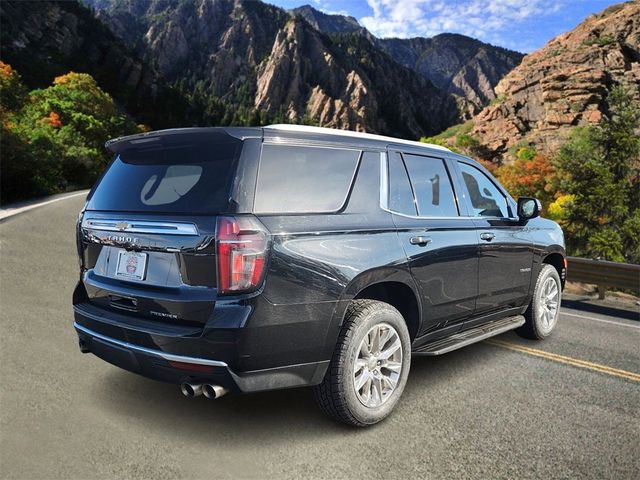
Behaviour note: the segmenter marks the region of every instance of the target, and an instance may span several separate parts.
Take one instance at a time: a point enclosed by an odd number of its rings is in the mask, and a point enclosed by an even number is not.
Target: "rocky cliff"
[[[396,64],[390,57],[375,48],[366,38],[359,36],[330,39],[297,18],[292,18],[277,35],[270,53],[257,69],[257,90],[255,100],[256,108],[272,113],[283,109],[287,119],[305,118],[324,126],[385,133],[412,138],[420,131],[438,131],[455,121],[457,114],[454,100],[429,82],[408,69]]]
[[[559,36],[537,51],[525,57],[522,63],[500,81],[496,88],[497,100],[482,110],[475,118],[469,135],[478,140],[480,149],[488,159],[499,160],[504,158],[510,147],[529,144],[540,151],[554,152],[565,139],[573,127],[597,123],[607,111],[607,95],[613,85],[622,84],[633,95],[636,101],[640,101],[640,3],[635,1],[609,7],[601,13],[589,17],[574,30]]]

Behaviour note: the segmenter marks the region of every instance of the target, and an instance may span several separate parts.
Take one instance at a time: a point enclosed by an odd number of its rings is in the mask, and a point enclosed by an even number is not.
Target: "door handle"
[[[492,233],[486,232],[480,234],[480,238],[483,240],[491,242],[495,237],[496,236]]]
[[[417,237],[412,237],[409,242],[413,245],[417,245],[423,247],[427,245],[432,242],[431,238],[422,236],[415,236]]]

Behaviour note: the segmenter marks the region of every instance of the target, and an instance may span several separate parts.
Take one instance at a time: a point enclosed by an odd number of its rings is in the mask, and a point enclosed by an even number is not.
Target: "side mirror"
[[[518,199],[517,205],[517,209],[518,217],[522,220],[528,220],[539,216],[542,208],[540,201],[534,198],[522,197]]]

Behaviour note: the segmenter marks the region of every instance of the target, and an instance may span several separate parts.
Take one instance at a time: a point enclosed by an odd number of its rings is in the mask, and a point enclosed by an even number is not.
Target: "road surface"
[[[437,358],[415,357],[404,397],[391,417],[376,427],[356,431],[330,421],[318,411],[308,388],[240,396],[229,395],[217,401],[184,398],[175,386],[155,382],[115,368],[92,355],[80,355],[72,326],[71,295],[77,276],[73,225],[84,198],[77,196],[23,213],[0,223],[0,289],[1,321],[0,378],[0,477],[5,478],[252,478],[356,478],[379,479],[404,478],[640,478],[640,324],[637,311],[563,309],[556,332],[549,340],[539,343],[522,340],[512,332]]]

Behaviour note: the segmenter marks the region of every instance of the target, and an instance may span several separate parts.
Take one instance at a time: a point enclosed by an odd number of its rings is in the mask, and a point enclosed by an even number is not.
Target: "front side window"
[[[263,148],[260,163],[256,189],[254,211],[261,214],[312,213],[334,212],[342,208],[348,195],[360,157],[361,151],[330,148],[277,145],[265,144]]]
[[[464,181],[471,204],[474,216],[487,217],[496,217],[509,218],[509,211],[507,201],[505,197],[491,180],[482,172],[478,169],[465,163],[459,162],[459,166],[461,170]]]
[[[445,165],[443,160],[434,158],[408,154],[403,154],[405,163],[415,195],[419,217],[453,217],[458,216],[458,212],[452,185]]]

